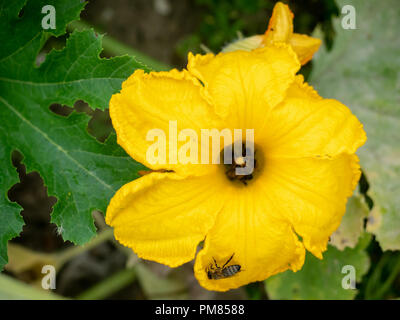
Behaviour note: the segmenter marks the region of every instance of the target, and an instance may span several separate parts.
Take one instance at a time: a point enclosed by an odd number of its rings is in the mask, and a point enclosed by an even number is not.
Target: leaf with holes
[[[51,104],[56,103],[72,106],[76,100],[83,100],[93,108],[106,109],[112,94],[118,91],[123,80],[127,78],[136,68],[145,68],[129,56],[101,59],[99,55],[101,51],[101,37],[90,30],[71,34],[64,49],[60,51],[52,50],[38,68],[35,64],[37,56],[50,35],[59,36],[65,33],[67,23],[77,18],[84,5],[81,0],[0,0],[0,144],[0,155],[2,170],[0,181],[2,192],[0,199],[0,270],[7,260],[6,249],[8,240],[18,235],[22,229],[23,221],[19,213],[20,208],[8,199],[7,192],[12,185],[18,182],[18,176],[11,162],[11,152],[16,149],[23,154],[27,172],[38,171],[43,178],[50,194],[58,198],[51,220],[63,229],[63,239],[83,244],[95,235],[95,229],[91,213],[95,208],[104,212],[111,196],[125,183],[138,177],[137,171],[144,167],[133,160],[116,144],[115,133],[103,144],[87,133],[88,115],[73,113],[67,117],[58,116],[48,109]],[[54,6],[56,14],[56,30],[42,30],[41,23],[43,18],[42,9],[46,4]]]
[[[338,229],[331,235],[330,240],[330,244],[341,250],[347,247],[354,248],[357,244],[359,238],[364,230],[364,220],[367,216],[369,212],[369,209],[364,199],[360,194],[357,193],[348,200],[346,208],[346,212],[344,216]]]
[[[343,29],[341,25],[341,19],[337,19],[334,25],[337,33],[332,51],[328,52],[324,47],[320,50],[313,61],[313,70],[311,76],[311,82],[322,96],[335,98],[346,104],[361,121],[364,125],[369,140],[359,151],[360,161],[370,185],[368,192],[374,203],[374,207],[368,221],[367,229],[376,235],[381,247],[385,250],[400,250],[400,100],[400,42],[398,33],[400,17],[400,8],[398,0],[387,0],[379,2],[360,0],[337,0],[339,8],[345,5],[352,5],[356,13],[356,29]]]
[[[320,260],[308,253],[303,268],[295,273],[290,270],[272,277],[266,280],[266,289],[268,294],[271,299],[281,299],[322,300],[327,299],[331,300],[340,299],[351,299],[355,297],[357,293],[357,286],[356,283],[361,281],[362,276],[367,272],[370,264],[369,258],[365,250],[371,239],[370,234],[364,233],[357,245],[354,249],[347,248],[341,251],[332,246],[328,245],[328,249],[324,254],[324,259]],[[356,286],[353,290],[352,285]]]

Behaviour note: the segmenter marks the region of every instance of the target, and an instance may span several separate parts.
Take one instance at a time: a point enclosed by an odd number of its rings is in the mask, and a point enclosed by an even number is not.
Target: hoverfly
[[[215,259],[213,257],[214,263],[210,264],[206,270],[208,278],[208,279],[212,280],[216,280],[231,277],[238,273],[241,269],[241,265],[234,265],[226,266],[232,259],[234,255],[233,253],[232,255],[225,263],[222,267],[219,267]]]

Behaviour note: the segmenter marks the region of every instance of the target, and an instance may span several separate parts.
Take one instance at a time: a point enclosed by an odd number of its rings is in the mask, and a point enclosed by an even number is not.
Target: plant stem
[[[380,259],[378,263],[370,277],[367,283],[365,293],[365,299],[383,299],[396,277],[400,272],[400,256],[396,254],[395,258],[390,252],[385,252]],[[384,268],[389,266],[393,260],[393,259],[397,259],[394,266],[391,270],[389,275],[386,279],[382,285],[380,285]]]
[[[47,291],[43,289],[38,289],[4,274],[0,274],[0,300],[62,300],[67,298],[58,295],[50,291],[51,290]]]
[[[375,294],[375,298],[378,299],[382,299],[385,297],[384,296],[390,288],[393,282],[396,278],[396,277],[400,272],[400,257],[398,257],[398,259],[396,263],[389,276],[383,284],[376,290]]]
[[[98,234],[88,243],[84,245],[80,246],[75,246],[66,249],[57,255],[57,268],[59,269],[65,263],[74,257],[93,248],[107,240],[112,240],[113,238],[113,229],[111,228],[106,228],[108,229],[102,231]]]
[[[136,275],[135,268],[129,268],[121,271],[111,276],[103,281],[99,283],[77,296],[76,299],[85,300],[94,300],[103,299],[108,297],[135,281]]]
[[[369,300],[370,299],[374,299],[374,293],[373,293],[378,284],[380,280],[383,268],[387,262],[389,258],[388,254],[383,254],[377,264],[371,275],[368,280],[367,284],[366,285],[365,295],[365,299]]]

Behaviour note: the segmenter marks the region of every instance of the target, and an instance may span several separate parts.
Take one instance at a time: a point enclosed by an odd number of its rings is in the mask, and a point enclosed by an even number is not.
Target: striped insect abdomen
[[[225,278],[234,276],[234,275],[240,271],[241,267],[240,265],[232,265],[225,267],[222,271],[222,276]]]

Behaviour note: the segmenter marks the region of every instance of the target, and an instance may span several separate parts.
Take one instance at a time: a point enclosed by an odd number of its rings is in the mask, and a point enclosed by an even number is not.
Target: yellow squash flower
[[[123,83],[121,92],[112,96],[110,103],[110,115],[120,144],[130,156],[154,171],[123,186],[112,199],[106,213],[106,222],[114,228],[115,236],[120,243],[133,249],[139,257],[175,267],[195,259],[198,244],[204,240],[204,245],[197,255],[194,270],[199,283],[209,290],[224,291],[267,278],[288,269],[296,271],[303,266],[306,249],[319,258],[326,249],[329,237],[338,227],[345,210],[346,201],[356,187],[360,174],[356,150],[367,140],[362,125],[346,106],[335,100],[321,98],[296,72],[301,68],[297,56],[288,44],[278,43],[251,51],[237,51],[226,53],[189,56],[187,70],[148,73],[138,70]],[[255,169],[245,182],[228,175],[226,164],[168,164],[150,164],[145,154],[154,142],[146,140],[148,131],[157,128],[168,133],[170,121],[176,121],[178,131],[189,128],[200,134],[201,129],[254,129]],[[178,147],[182,146],[185,141],[180,141]]]
[[[311,37],[304,34],[293,33],[293,20],[294,16],[288,6],[278,1],[274,7],[273,11],[267,30],[264,35],[256,35],[239,40],[227,46],[223,50],[223,52],[228,52],[240,49],[243,50],[251,50],[265,46],[273,43],[282,42],[290,44],[297,55],[300,62],[303,65],[310,61],[313,55],[319,48],[321,44],[321,40],[316,38]]]

